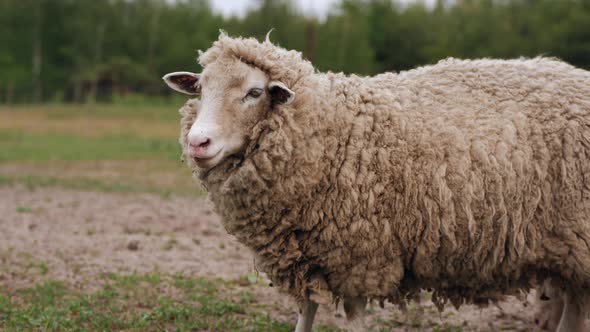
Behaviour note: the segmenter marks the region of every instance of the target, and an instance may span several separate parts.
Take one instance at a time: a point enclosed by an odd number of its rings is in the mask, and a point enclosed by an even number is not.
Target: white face
[[[246,142],[246,133],[235,127],[233,122],[239,115],[256,109],[264,100],[263,95],[268,82],[266,75],[258,69],[248,71],[242,84],[233,87],[223,86],[229,83],[212,78],[204,73],[201,78],[202,99],[200,111],[188,134],[188,155],[194,159],[199,167],[206,168],[213,167],[226,157],[239,152]]]
[[[190,94],[201,94],[201,106],[187,136],[188,145],[185,149],[186,155],[194,159],[198,167],[205,169],[213,167],[226,158],[242,151],[247,144],[250,131],[255,124],[262,119],[265,113],[271,110],[273,104],[288,103],[293,99],[294,93],[283,84],[279,82],[269,82],[268,76],[261,70],[236,60],[227,60],[213,63],[207,66],[201,75],[185,72],[172,73],[165,76],[164,80],[175,90]]]

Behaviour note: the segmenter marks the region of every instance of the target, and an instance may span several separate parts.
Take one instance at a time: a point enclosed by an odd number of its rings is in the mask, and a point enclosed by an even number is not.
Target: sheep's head
[[[188,134],[186,152],[187,156],[194,159],[196,164],[199,168],[206,169],[212,168],[226,158],[242,152],[248,143],[248,138],[252,128],[270,111],[279,104],[289,104],[295,97],[295,93],[280,81],[272,81],[266,73],[254,65],[248,64],[233,56],[219,57],[216,61],[205,66],[201,74],[186,72],[174,72],[166,75],[162,78],[172,89],[186,94],[200,96],[201,104],[194,121]]]

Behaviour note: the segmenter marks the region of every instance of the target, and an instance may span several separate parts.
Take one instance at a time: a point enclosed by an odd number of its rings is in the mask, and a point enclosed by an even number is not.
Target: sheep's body
[[[463,61],[451,59],[407,72],[366,77],[314,73],[310,65],[291,52],[268,58],[277,46],[224,36],[200,58],[204,67],[225,52],[232,52],[243,61],[262,68],[274,79],[283,79],[297,95],[293,105],[277,107],[255,126],[243,156],[231,158],[207,172],[196,170],[227,230],[254,252],[258,269],[267,273],[274,284],[300,301],[330,293],[337,297],[363,297],[400,302],[424,288],[434,289],[434,300],[441,304],[448,299],[457,304],[529,287],[535,278],[559,277],[573,289],[581,290],[590,283],[590,73],[552,59]],[[186,134],[200,102],[192,100],[181,111],[183,119],[182,145],[186,148]]]

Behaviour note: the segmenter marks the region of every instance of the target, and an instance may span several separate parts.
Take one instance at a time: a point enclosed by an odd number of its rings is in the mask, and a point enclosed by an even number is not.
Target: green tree
[[[330,14],[327,19],[318,32],[318,35],[316,47],[318,55],[315,59],[315,65],[324,70],[341,71],[347,73],[352,73],[369,74],[373,72],[374,66],[374,51],[370,42],[370,27],[368,21],[368,12],[366,7],[362,1],[346,0],[341,3],[337,11]]]
[[[542,55],[559,57],[578,67],[590,69],[590,0],[437,0],[432,8],[419,1],[409,4],[393,0],[342,0],[330,10],[325,20],[303,15],[292,0],[256,0],[248,11],[241,16],[225,18],[214,12],[207,0],[0,0],[0,102],[26,102],[56,100],[75,101],[110,101],[113,95],[123,95],[131,92],[147,94],[171,94],[161,82],[160,77],[167,72],[179,70],[201,70],[196,63],[197,51],[207,49],[223,29],[231,34],[263,39],[272,28],[271,41],[286,48],[299,50],[321,70],[342,71],[346,73],[371,74],[386,71],[399,71],[434,62],[449,56],[465,58],[492,57],[507,58]]]

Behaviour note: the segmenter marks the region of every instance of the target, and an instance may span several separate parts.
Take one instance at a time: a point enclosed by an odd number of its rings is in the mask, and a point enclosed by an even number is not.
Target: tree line
[[[126,95],[164,96],[169,93],[159,80],[163,73],[179,70],[201,70],[195,61],[199,49],[207,49],[218,36],[220,28],[231,35],[252,36],[262,40],[272,27],[271,40],[287,48],[300,50],[318,69],[363,74],[404,70],[431,63],[450,56],[465,58],[495,57],[502,58],[545,56],[558,57],[576,66],[590,69],[590,0],[439,0],[430,7],[421,2],[405,4],[392,0],[343,0],[332,8],[325,19],[303,15],[291,0],[258,0],[249,11],[237,17],[224,17],[214,11],[208,0],[0,0],[0,103],[60,101],[65,102],[109,101]]]

